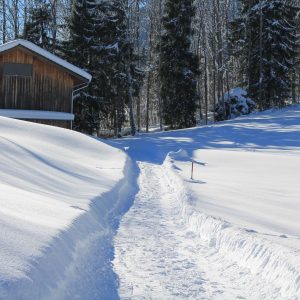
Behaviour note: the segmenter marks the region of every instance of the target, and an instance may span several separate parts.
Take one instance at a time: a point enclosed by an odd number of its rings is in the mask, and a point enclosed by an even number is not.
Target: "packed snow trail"
[[[240,267],[216,251],[215,247],[208,246],[187,227],[182,216],[178,188],[170,178],[170,173],[166,171],[165,166],[139,162],[141,172],[139,179],[140,190],[131,209],[125,216],[121,222],[119,230],[115,240],[115,251],[114,270],[118,274],[120,282],[119,293],[121,299],[250,299],[283,299],[279,293],[279,289],[272,285],[257,274],[253,274],[247,269]]]

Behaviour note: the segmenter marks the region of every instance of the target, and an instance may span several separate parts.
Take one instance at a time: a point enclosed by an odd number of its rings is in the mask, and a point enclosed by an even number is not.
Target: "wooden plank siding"
[[[19,46],[15,48],[0,54],[0,109],[11,109],[34,110],[53,111],[70,113],[72,109],[72,93],[74,85],[76,79],[70,74],[68,72],[47,60],[40,57],[22,47]],[[32,77],[13,76],[3,76],[3,63],[16,63],[33,64],[33,73]],[[71,122],[61,122],[68,124]],[[53,121],[48,123],[52,125]],[[67,128],[70,128],[69,124]]]
[[[32,122],[40,124],[48,125],[58,127],[69,129],[71,128],[71,121],[57,120],[45,120],[29,119],[31,120],[25,119],[24,121]]]

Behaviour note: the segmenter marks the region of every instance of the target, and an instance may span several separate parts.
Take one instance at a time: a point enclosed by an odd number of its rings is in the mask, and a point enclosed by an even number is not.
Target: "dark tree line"
[[[77,91],[74,96],[75,129],[90,134],[111,135],[120,136],[126,133],[125,128],[132,134],[142,129],[149,130],[152,125],[157,125],[161,128],[184,128],[217,120],[215,111],[223,107],[227,91],[236,87],[243,87],[260,110],[283,106],[298,101],[300,92],[299,43],[299,0],[285,0],[110,0],[1,0],[0,14],[2,43],[17,38],[24,38],[62,57],[92,74],[93,80],[88,88]]]
[[[256,101],[260,109],[267,109],[275,106],[279,107],[283,107],[288,99],[292,97],[292,93],[293,79],[292,75],[297,65],[297,60],[299,54],[296,21],[296,17],[299,10],[292,2],[277,0],[270,1],[256,0],[244,1],[240,17],[232,22],[232,48],[238,50],[233,53],[240,61],[241,65],[241,71],[245,78],[244,84],[247,88],[249,96]]]
[[[198,60],[195,54],[191,50],[192,24],[192,19],[195,14],[195,8],[191,0],[168,0],[165,4],[165,14],[162,19],[162,26],[164,30],[162,34],[160,51],[161,61],[159,72],[161,81],[161,91],[163,118],[165,123],[172,128],[183,128],[195,126],[196,122],[195,116],[196,112],[196,102],[198,97],[197,92],[197,83],[196,78],[198,71]]]

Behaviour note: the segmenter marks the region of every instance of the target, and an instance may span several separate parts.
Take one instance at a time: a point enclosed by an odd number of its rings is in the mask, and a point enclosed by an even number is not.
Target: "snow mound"
[[[121,200],[121,192],[125,199],[131,188],[128,184],[128,180],[124,178],[124,172],[130,172],[130,163],[123,152],[106,145],[97,140],[78,133],[63,129],[0,117],[0,263],[0,299],[42,299],[51,294],[64,280],[65,274],[78,254],[78,244],[87,245],[92,235],[96,232],[101,233],[106,240],[110,239],[111,224],[126,206]],[[101,246],[101,239],[97,241]]]
[[[182,149],[181,149],[176,152],[170,152],[169,155],[170,158],[178,161],[182,161],[187,162],[192,160],[189,156],[187,151]]]
[[[255,110],[256,106],[256,104],[254,101],[247,97],[247,92],[243,89],[239,87],[235,88],[224,94],[224,103],[222,98],[220,101],[217,105],[216,108],[216,120],[218,121],[222,121],[230,118],[235,118],[242,115],[246,115],[251,113]],[[230,112],[226,112],[226,107],[228,104],[229,106],[227,110],[230,109]]]

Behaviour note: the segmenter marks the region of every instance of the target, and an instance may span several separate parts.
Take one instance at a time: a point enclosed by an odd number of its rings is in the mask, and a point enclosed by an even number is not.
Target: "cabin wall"
[[[42,58],[37,56],[26,50],[20,47],[4,52],[0,57],[0,109],[15,109],[38,110],[65,112],[70,113],[72,108],[71,105],[72,94],[74,82],[74,78],[64,70]],[[32,77],[12,76],[3,76],[2,64],[6,62],[9,63],[24,63],[33,65],[33,73]]]
[[[45,120],[29,119],[31,120],[27,119],[23,121],[25,121],[32,122],[40,124],[53,126],[68,129],[72,129],[72,121],[58,120]]]

